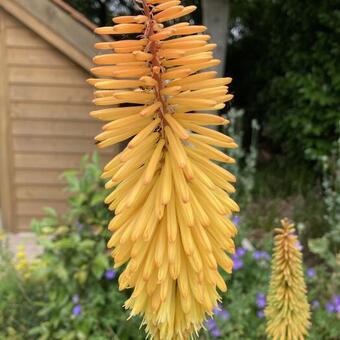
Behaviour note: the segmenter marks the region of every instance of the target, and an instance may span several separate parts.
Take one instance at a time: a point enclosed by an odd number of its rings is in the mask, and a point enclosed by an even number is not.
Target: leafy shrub
[[[235,80],[233,88],[237,94],[236,100],[239,107],[244,108],[249,118],[257,117],[264,128],[263,136],[276,144],[276,149],[283,149],[283,153],[308,159],[315,159],[322,155],[328,154],[339,133],[339,99],[340,82],[339,61],[339,11],[335,1],[281,0],[242,0],[232,2],[233,22],[231,32],[231,43],[228,49],[228,69]]]
[[[117,337],[128,338],[127,334],[131,334],[131,326],[124,322],[128,316],[122,308],[125,297],[119,293],[115,277],[117,273],[111,268],[112,264],[110,257],[106,249],[107,234],[106,229],[110,215],[103,202],[106,195],[100,176],[100,170],[98,157],[95,153],[90,163],[87,156],[81,162],[80,173],[69,171],[63,175],[67,182],[67,189],[71,194],[69,200],[70,210],[59,219],[54,209],[47,209],[48,216],[40,221],[34,221],[32,225],[35,232],[39,237],[39,241],[44,249],[41,259],[43,265],[36,273],[44,286],[45,295],[43,300],[39,302],[39,310],[38,314],[41,318],[40,324],[32,328],[29,334],[47,339],[107,339]],[[135,334],[132,338],[137,339],[139,335]]]

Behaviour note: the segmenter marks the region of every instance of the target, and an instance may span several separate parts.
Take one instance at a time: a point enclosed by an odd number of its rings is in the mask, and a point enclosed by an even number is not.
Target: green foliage
[[[33,221],[32,226],[39,239],[44,251],[40,258],[43,264],[34,274],[40,279],[45,291],[44,300],[39,301],[39,310],[38,314],[41,319],[40,323],[31,329],[29,333],[32,337],[38,336],[42,339],[105,339],[118,337],[127,338],[127,326],[124,320],[128,317],[122,307],[125,297],[118,292],[116,281],[112,282],[111,278],[107,277],[108,273],[113,274],[110,257],[106,249],[106,243],[108,236],[106,228],[110,218],[110,214],[103,202],[106,195],[100,176],[101,171],[99,165],[98,155],[94,154],[90,163],[89,157],[85,156],[81,163],[80,173],[67,171],[63,176],[67,182],[67,189],[71,194],[69,201],[70,210],[60,220],[53,209],[46,210],[47,217],[40,221]]]
[[[233,21],[231,33],[231,44],[229,48],[229,68],[235,80],[233,88],[237,94],[236,99],[238,105],[251,117],[258,117],[263,128],[264,141],[275,141],[277,147],[294,157],[303,155],[307,159],[315,159],[322,155],[328,155],[340,131],[337,126],[340,116],[339,112],[340,98],[340,46],[338,42],[340,38],[340,11],[335,1],[331,0],[324,1],[266,0],[244,0],[232,2]]]
[[[117,282],[112,276],[116,274],[111,268],[112,263],[106,248],[108,234],[106,230],[110,215],[103,202],[106,193],[101,180],[98,156],[95,153],[91,160],[86,155],[82,161],[80,172],[67,172],[63,175],[67,182],[67,189],[71,194],[69,201],[70,210],[63,216],[59,217],[53,209],[45,208],[46,217],[39,221],[33,221],[32,226],[44,251],[39,258],[39,266],[33,268],[29,280],[22,282],[19,276],[12,280],[9,270],[0,289],[0,303],[7,305],[13,304],[11,309],[13,316],[5,314],[9,330],[25,335],[25,339],[96,339],[138,339],[139,335],[130,329],[137,330],[136,320],[129,323],[124,323],[128,316],[122,306],[126,297],[118,291]],[[3,301],[2,295],[8,296]],[[26,317],[25,313],[35,318]],[[24,307],[21,313],[21,303]]]

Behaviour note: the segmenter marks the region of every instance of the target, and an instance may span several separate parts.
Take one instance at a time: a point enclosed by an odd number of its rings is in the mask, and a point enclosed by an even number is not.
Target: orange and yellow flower
[[[91,70],[98,78],[88,80],[96,89],[94,103],[105,108],[91,112],[91,116],[104,121],[103,131],[95,138],[100,149],[129,139],[126,148],[112,159],[104,168],[103,178],[107,179],[106,188],[114,189],[104,200],[115,214],[109,225],[109,229],[113,234],[107,245],[112,251],[116,268],[125,265],[124,270],[119,279],[119,289],[132,289],[131,296],[124,305],[131,310],[131,316],[141,314],[148,333],[153,339],[187,339],[201,328],[203,322],[220,300],[218,290],[226,292],[226,285],[220,271],[231,272],[233,263],[227,253],[234,253],[235,247],[232,239],[237,231],[230,218],[240,207],[228,196],[235,191],[233,184],[236,180],[235,176],[215,162],[234,163],[233,159],[218,148],[237,148],[233,139],[209,127],[228,124],[228,120],[213,114],[234,97],[227,91],[231,78],[216,78],[216,72],[207,70],[221,62],[213,57],[213,51],[216,45],[209,43],[210,36],[205,33],[206,27],[185,22],[170,25],[166,23],[185,16],[196,10],[195,6],[182,6],[180,1],[154,0],[140,0],[141,15],[117,17],[113,19],[114,26],[97,28],[95,33],[115,36],[132,35],[128,39],[97,43],[95,47],[105,53],[94,57],[94,63],[98,65]]]

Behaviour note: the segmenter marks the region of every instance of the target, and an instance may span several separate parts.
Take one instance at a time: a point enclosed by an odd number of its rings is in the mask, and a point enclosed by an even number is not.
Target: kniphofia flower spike
[[[267,332],[268,336],[275,340],[302,340],[307,336],[310,323],[310,309],[306,295],[306,286],[304,281],[302,265],[302,254],[299,246],[298,239],[295,233],[294,224],[290,223],[286,218],[281,221],[283,227],[275,229],[277,234],[274,240],[274,251],[272,263],[272,273],[268,296],[268,305],[265,311],[267,322]]]
[[[95,33],[112,35],[133,34],[129,39],[95,44],[98,49],[107,53],[96,56],[93,63],[100,65],[91,70],[99,79],[88,80],[96,87],[94,103],[108,107],[91,112],[92,116],[105,122],[102,132],[96,138],[99,148],[106,147],[130,139],[125,149],[113,158],[104,168],[103,178],[107,179],[106,188],[115,188],[104,201],[115,214],[109,225],[109,229],[113,234],[109,242],[116,268],[125,264],[125,268],[119,279],[119,289],[132,289],[131,297],[125,302],[125,307],[131,310],[131,315],[142,315],[148,334],[155,339],[186,339],[199,330],[205,318],[210,315],[220,300],[217,290],[226,291],[227,287],[220,273],[220,268],[229,273],[232,271],[232,261],[226,253],[235,253],[232,238],[236,233],[236,228],[230,220],[233,212],[239,210],[238,206],[228,195],[236,190],[231,183],[236,181],[235,176],[214,162],[234,163],[233,159],[217,148],[233,148],[237,146],[232,139],[206,126],[228,124],[227,120],[211,113],[224,107],[233,97],[227,90],[232,78],[216,78],[216,72],[207,70],[220,62],[213,58],[212,52],[216,45],[209,43],[210,36],[203,33],[207,28],[185,22],[166,26],[167,22],[187,15],[195,10],[195,6],[182,6],[180,1],[154,0],[138,1],[142,15],[117,17],[113,19],[115,26],[97,28]]]

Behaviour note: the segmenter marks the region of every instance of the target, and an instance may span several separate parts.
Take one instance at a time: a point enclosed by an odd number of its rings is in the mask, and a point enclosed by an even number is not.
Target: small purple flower
[[[254,251],[253,256],[254,259],[256,260],[260,260],[261,258],[261,251],[256,251],[258,250]]]
[[[246,253],[246,249],[242,247],[238,248],[236,251],[236,255],[240,257],[244,256]]]
[[[340,305],[340,295],[335,295],[334,297],[333,295],[332,302],[333,304],[337,306]]]
[[[241,269],[244,265],[244,264],[243,260],[238,258],[237,256],[233,256],[233,268],[235,271]]]
[[[331,303],[327,303],[326,306],[325,306],[328,313],[334,313],[336,310],[335,305]]]
[[[80,304],[77,304],[77,305],[73,307],[72,312],[73,315],[75,316],[79,316],[81,313],[82,309]]]
[[[229,319],[230,317],[230,313],[226,310],[223,309],[220,314],[219,316],[221,320],[225,321]]]
[[[257,310],[256,316],[257,314],[258,318],[263,319],[265,316],[264,311],[262,310],[258,311]]]
[[[236,216],[233,217],[232,222],[237,226],[240,222],[240,217],[236,215]]]
[[[334,306],[335,310],[336,313],[340,313],[340,296],[338,295],[335,296],[331,299],[333,300],[331,300]]]
[[[256,303],[258,307],[258,308],[262,309],[266,306],[266,302],[267,303],[265,294],[262,293],[258,293],[256,297]]]
[[[315,310],[319,308],[320,306],[320,304],[318,300],[313,300],[311,303],[312,309]]]
[[[271,259],[269,253],[265,251],[263,251],[262,254],[262,258],[265,260],[269,261]]]
[[[316,276],[316,272],[314,268],[308,268],[306,272],[307,276],[310,278],[312,278]]]
[[[327,312],[332,313],[340,313],[340,296],[338,295],[334,295],[336,296],[333,296],[329,303],[328,303],[325,305]]]
[[[112,269],[107,269],[109,270],[106,270],[104,275],[107,280],[113,280],[115,277],[117,273],[116,271]]]
[[[253,254],[253,258],[257,261],[262,260],[260,259],[268,260],[269,262],[270,258],[270,254],[269,256],[268,252],[264,251],[260,251],[256,250]]]
[[[228,311],[222,308],[224,307],[220,304],[219,304],[217,308],[213,309],[214,314],[220,318],[220,319],[224,321],[229,319],[230,317],[230,315]]]
[[[223,306],[219,303],[217,307],[213,309],[213,313],[216,315],[220,315],[219,314],[223,308]]]
[[[205,324],[208,330],[211,331],[216,328],[218,327],[216,322],[213,318],[209,318],[211,319],[206,320]]]
[[[215,328],[210,332],[213,337],[220,337],[222,334],[219,328],[217,327]]]
[[[79,296],[77,294],[73,296],[72,299],[73,304],[78,304],[79,300]]]

